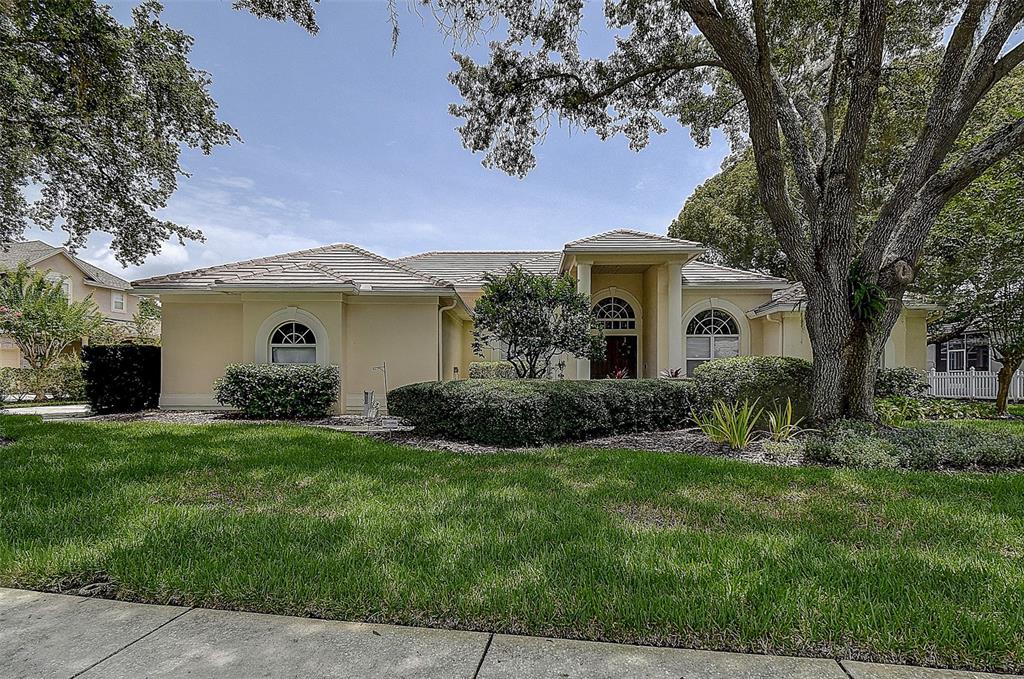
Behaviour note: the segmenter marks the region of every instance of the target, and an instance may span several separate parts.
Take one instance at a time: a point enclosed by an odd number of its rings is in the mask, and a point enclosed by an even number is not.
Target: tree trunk
[[[839,419],[875,420],[874,393],[879,357],[885,342],[899,314],[899,305],[890,310],[874,325],[868,326],[853,319],[849,307],[849,298],[844,281],[842,290],[824,291],[806,286],[809,301],[805,316],[812,349],[813,362],[812,385],[812,419],[818,423],[825,423]]]
[[[998,386],[996,402],[996,415],[1003,417],[1008,416],[1008,402],[1009,392],[1013,377],[1023,361],[1019,358],[1012,359],[1008,357],[1003,357],[1006,358],[998,374]]]

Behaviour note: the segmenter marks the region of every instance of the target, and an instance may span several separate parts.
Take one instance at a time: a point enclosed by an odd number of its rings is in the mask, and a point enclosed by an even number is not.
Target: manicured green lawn
[[[1024,670],[1024,476],[786,469],[684,455],[568,449],[476,456],[404,449],[344,434],[286,426],[42,423],[32,417],[5,417],[0,424],[16,442],[0,452],[0,585],[36,588],[86,581],[98,570],[109,574],[122,598],[319,616],[683,646],[856,658],[1015,671]]]

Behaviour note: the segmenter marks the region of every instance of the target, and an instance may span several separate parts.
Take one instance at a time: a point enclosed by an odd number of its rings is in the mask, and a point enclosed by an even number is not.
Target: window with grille
[[[732,316],[718,309],[709,309],[696,314],[687,326],[686,341],[687,374],[692,375],[695,368],[702,363],[715,358],[731,357],[739,355],[740,335],[736,321]]]
[[[637,319],[633,307],[624,299],[612,296],[601,300],[595,305],[594,310],[595,315],[605,330],[635,330],[637,326]]]
[[[271,335],[269,344],[271,363],[284,364],[316,363],[316,337],[312,330],[304,324],[293,322],[286,322],[278,327]]]

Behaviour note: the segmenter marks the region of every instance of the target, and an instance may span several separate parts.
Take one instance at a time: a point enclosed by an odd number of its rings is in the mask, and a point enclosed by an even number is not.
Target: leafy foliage
[[[245,417],[256,419],[304,419],[325,417],[337,399],[340,385],[340,369],[336,366],[329,366],[298,364],[289,365],[269,364],[235,364],[227,366],[224,376],[215,382],[214,389],[218,403],[238,409]]]
[[[741,269],[759,271],[781,277],[793,277],[787,258],[779,243],[773,227],[758,198],[758,178],[752,152],[748,149],[735,158],[727,159],[722,171],[698,186],[687,200],[679,214],[669,226],[668,234],[674,237],[697,241],[709,248],[705,257],[714,263]]]
[[[160,3],[148,0],[133,9],[131,25],[120,25],[107,8],[93,0],[50,2],[12,0],[0,4],[0,185],[0,241],[16,240],[31,224],[49,229],[58,225],[69,234],[70,247],[82,247],[91,232],[107,232],[113,237],[111,247],[121,263],[139,263],[171,237],[200,239],[199,231],[154,216],[176,189],[178,175],[186,174],[178,162],[182,145],[206,152],[237,137],[234,129],[216,119],[216,105],[208,92],[210,77],[188,64],[192,38],[162,23]]]
[[[795,417],[791,398],[787,398],[784,406],[777,402],[773,409],[766,411],[767,425],[767,430],[770,440],[776,443],[788,442],[801,432],[809,431],[799,427],[805,418]]]
[[[474,306],[474,352],[482,357],[487,346],[501,345],[519,378],[538,378],[546,375],[555,356],[566,352],[581,358],[600,356],[603,351],[600,328],[593,313],[588,295],[577,292],[575,281],[568,276],[551,277],[533,273],[515,265],[504,275],[486,274],[482,295]]]
[[[74,343],[90,335],[103,322],[91,297],[70,303],[60,284],[47,280],[45,272],[29,268],[25,263],[20,263],[15,269],[0,271],[0,333],[11,337],[31,367],[37,369],[47,369]]]
[[[686,381],[653,380],[555,381],[551,380],[465,380],[421,383],[399,387],[388,394],[389,411],[412,422],[419,433],[490,445],[523,446],[587,439],[606,435],[677,428],[688,422],[691,408],[690,387]]]
[[[796,416],[802,418],[810,412],[810,392],[808,388],[812,370],[811,363],[803,359],[767,356],[743,356],[712,360],[698,366],[693,374],[695,410],[705,413],[709,412],[717,400],[730,404],[759,401],[770,410],[789,401]]]
[[[471,361],[469,365],[468,377],[472,379],[513,379],[517,377],[515,368],[509,361]]]
[[[691,412],[691,417],[704,434],[713,442],[728,445],[734,450],[743,450],[751,444],[756,436],[757,426],[764,412],[757,404],[745,400],[741,403],[729,403],[719,400],[714,403],[708,413]]]
[[[76,401],[85,399],[85,384],[83,374],[83,363],[77,354],[63,354],[49,368],[0,368],[0,398],[8,396],[18,400],[41,395],[45,398],[64,401]]]
[[[88,346],[83,348],[85,394],[94,413],[113,413],[134,412],[156,407],[159,403],[161,368],[161,351],[159,347],[142,345],[118,345],[114,346]]]
[[[878,369],[875,385],[875,397],[882,398],[895,396],[914,397],[924,396],[928,389],[928,382],[924,375],[918,370],[908,367],[897,367],[893,368],[882,368]]]

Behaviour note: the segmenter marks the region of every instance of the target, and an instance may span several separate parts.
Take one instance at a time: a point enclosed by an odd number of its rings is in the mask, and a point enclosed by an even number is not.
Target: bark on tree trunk
[[[1003,364],[998,374],[998,386],[996,402],[996,412],[997,416],[1008,416],[1008,401],[1009,391],[1012,381],[1014,375],[1022,363],[1021,359],[1014,360],[1006,360]]]

